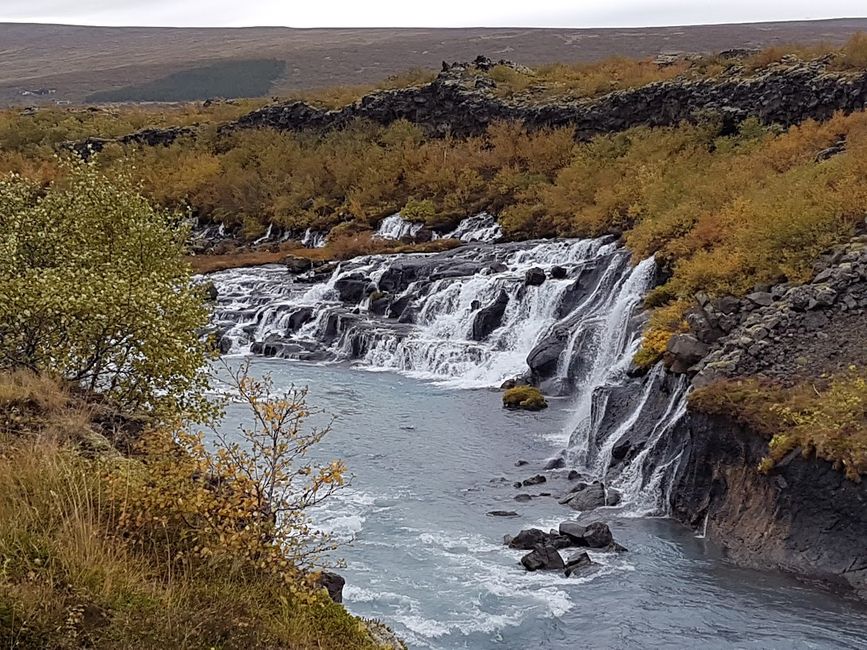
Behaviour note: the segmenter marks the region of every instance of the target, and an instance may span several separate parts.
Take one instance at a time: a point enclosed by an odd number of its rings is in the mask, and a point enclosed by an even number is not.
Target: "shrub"
[[[52,380],[21,372],[0,378],[0,597],[0,646],[21,648],[242,648],[265,647],[375,650],[380,647],[363,624],[316,587],[317,573],[311,570],[317,551],[332,544],[310,529],[305,513],[343,481],[341,464],[313,465],[303,457],[328,431],[305,428],[307,412],[303,391],[274,396],[269,380],[251,380],[243,370],[232,376],[238,398],[251,409],[252,423],[244,432],[244,447],[224,440],[213,451],[184,429],[145,431],[139,452],[133,459],[102,455],[86,458],[51,432],[67,408],[78,412],[75,399]],[[22,403],[45,419],[31,419],[13,431],[3,424],[22,411]]]
[[[511,409],[520,409],[534,411],[542,410],[547,408],[548,404],[541,392],[537,388],[530,386],[516,386],[505,391],[502,398],[504,407]]]
[[[124,408],[190,407],[206,383],[204,365],[209,353],[206,344],[200,341],[196,332],[207,323],[208,315],[201,291],[194,285],[182,258],[186,231],[175,216],[151,208],[126,177],[111,181],[91,165],[76,163],[69,166],[66,177],[43,191],[16,175],[0,181],[0,353],[0,368],[45,372],[105,394]]]

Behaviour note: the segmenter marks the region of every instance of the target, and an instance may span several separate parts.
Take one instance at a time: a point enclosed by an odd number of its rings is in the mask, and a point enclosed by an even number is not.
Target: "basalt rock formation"
[[[797,449],[766,475],[757,471],[758,464],[767,453],[767,440],[727,418],[692,413],[679,424],[673,435],[684,437],[686,454],[674,486],[671,507],[675,517],[697,530],[704,530],[706,537],[723,547],[730,558],[738,564],[762,569],[775,568],[810,578],[849,586],[862,597],[867,597],[867,482],[856,483],[848,479],[829,462],[814,458],[804,459]]]
[[[805,458],[797,448],[766,474],[758,471],[759,464],[768,454],[768,439],[728,416],[711,416],[690,410],[671,433],[685,451],[671,492],[672,515],[696,529],[705,529],[707,538],[721,545],[736,563],[759,568],[775,567],[804,576],[851,586],[863,598],[867,592],[867,481],[853,482],[829,462],[815,457]],[[864,368],[867,358],[867,237],[861,236],[829,252],[816,263],[812,280],[802,285],[783,284],[758,288],[743,298],[698,296],[697,306],[689,317],[692,333],[680,335],[668,349],[670,369],[692,375],[692,385],[705,385],[719,379],[758,377],[785,385],[800,381],[821,381],[821,375],[843,372],[852,364]]]
[[[674,337],[667,351],[667,359],[673,371],[694,374],[693,384],[703,385],[721,378],[757,376],[787,383],[806,375],[814,376],[821,372],[838,372],[853,364],[867,366],[867,236],[862,235],[828,253],[815,263],[813,280],[800,286],[786,283],[768,287],[760,287],[743,298],[725,296],[712,300],[704,295],[697,296],[697,306],[688,317],[692,332]]]
[[[611,133],[642,125],[660,127],[715,117],[731,127],[750,116],[766,124],[794,125],[807,119],[826,120],[838,111],[854,112],[867,106],[867,71],[841,72],[828,70],[828,60],[801,61],[791,58],[748,74],[735,64],[721,76],[695,79],[680,78],[612,92],[596,98],[536,100],[526,97],[502,98],[496,94],[497,83],[486,73],[495,65],[504,65],[526,73],[530,71],[509,61],[494,62],[480,55],[474,62],[445,64],[441,73],[428,84],[371,93],[351,104],[335,110],[322,109],[302,101],[279,102],[254,111],[220,127],[223,133],[246,128],[271,128],[284,131],[341,129],[359,118],[386,125],[401,119],[421,126],[429,136],[467,137],[480,134],[495,121],[519,121],[531,129],[572,126],[578,139],[586,139],[598,134]],[[196,134],[193,127],[173,127],[164,129],[149,129],[113,139],[95,137],[63,144],[86,157],[111,142],[154,146],[171,144],[179,138]],[[834,155],[830,150],[819,155]]]
[[[764,123],[775,123],[787,126],[809,119],[825,120],[837,111],[850,112],[863,109],[867,100],[867,72],[849,73],[828,71],[825,61],[800,62],[795,60],[772,65],[753,74],[744,74],[736,71],[717,78],[663,80],[632,89],[616,91],[600,97],[570,101],[555,100],[541,102],[520,98],[506,99],[496,96],[496,81],[479,72],[490,68],[491,61],[480,56],[475,62],[448,65],[432,82],[419,86],[374,92],[352,104],[336,110],[321,109],[300,101],[274,104],[252,112],[225,129],[269,127],[280,130],[331,129],[340,128],[359,118],[385,125],[402,119],[422,126],[428,134],[463,137],[480,134],[494,121],[521,121],[529,128],[573,126],[578,139],[640,126],[669,126],[685,121],[696,121],[715,114],[732,125],[747,117],[755,117]]]

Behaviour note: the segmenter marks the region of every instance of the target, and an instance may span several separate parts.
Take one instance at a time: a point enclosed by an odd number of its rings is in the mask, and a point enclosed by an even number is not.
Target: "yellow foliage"
[[[753,379],[722,381],[694,390],[690,396],[690,407],[709,414],[732,416],[755,431],[769,437],[768,456],[761,462],[759,470],[770,471],[777,462],[796,449],[806,456],[813,454],[838,465],[852,481],[860,481],[861,475],[867,472],[867,373],[862,369],[853,367],[848,371],[812,382],[802,382],[788,388]]]

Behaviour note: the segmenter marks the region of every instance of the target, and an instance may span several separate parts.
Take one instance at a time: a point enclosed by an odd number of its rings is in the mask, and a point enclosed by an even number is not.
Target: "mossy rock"
[[[511,409],[518,409],[534,411],[538,411],[547,408],[548,404],[541,392],[537,388],[530,386],[519,386],[506,390],[503,396],[503,407]]]

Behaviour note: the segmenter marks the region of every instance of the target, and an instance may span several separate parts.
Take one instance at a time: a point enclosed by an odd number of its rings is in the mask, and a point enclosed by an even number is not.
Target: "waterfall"
[[[423,228],[424,224],[417,222],[410,222],[406,220],[398,213],[384,218],[373,237],[382,239],[395,240],[400,240],[406,237],[413,237]]]
[[[327,242],[327,237],[323,232],[313,231],[309,228],[307,228],[302,236],[301,243],[305,248],[321,248],[325,246]]]
[[[493,215],[484,212],[477,215],[463,219],[453,231],[440,236],[435,236],[435,238],[452,239],[457,239],[466,242],[476,242],[493,243],[502,239],[503,235],[502,230]]]
[[[295,277],[278,265],[223,271],[210,276],[218,291],[214,321],[224,352],[253,353],[315,361],[348,362],[369,370],[392,370],[458,388],[497,387],[506,380],[522,377],[572,401],[572,415],[560,439],[568,464],[622,494],[625,514],[664,513],[669,480],[680,460],[681,448],[669,433],[685,412],[686,381],[671,377],[659,366],[638,377],[631,360],[641,341],[641,301],[655,279],[655,263],[651,257],[633,266],[629,253],[610,238],[588,240],[552,240],[504,244],[471,243],[443,253],[390,256],[365,256]],[[379,228],[393,235],[408,224],[401,220]]]
[[[273,223],[269,223],[268,227],[264,235],[253,242],[253,246],[255,246],[268,241],[271,239],[273,227]]]

